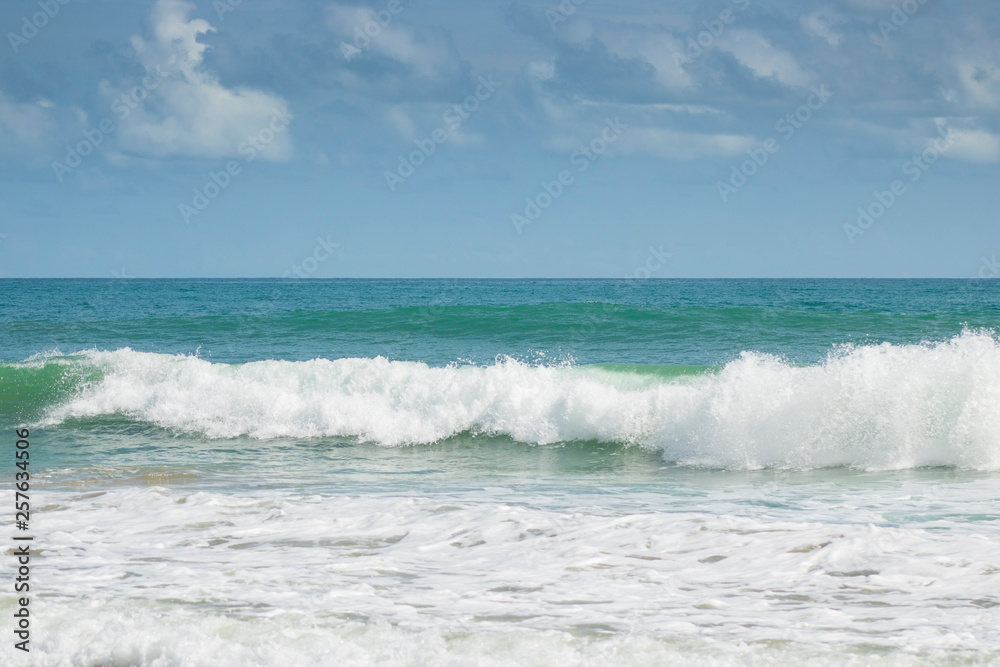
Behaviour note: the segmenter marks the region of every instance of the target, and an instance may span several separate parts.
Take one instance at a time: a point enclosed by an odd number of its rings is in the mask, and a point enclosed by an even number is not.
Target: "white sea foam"
[[[1000,344],[991,334],[967,332],[949,341],[916,345],[884,345],[837,349],[821,364],[802,368],[767,355],[746,352],[717,372],[695,377],[659,378],[580,367],[530,365],[508,359],[491,366],[429,367],[425,364],[374,359],[313,360],[306,362],[261,361],[238,366],[216,364],[194,357],[143,353],[130,350],[85,353],[84,362],[100,369],[104,378],[50,411],[46,422],[52,424],[79,417],[118,414],[211,438],[350,437],[386,445],[431,443],[465,432],[504,435],[531,444],[594,440],[626,443],[662,449],[667,461],[730,468],[851,466],[870,470],[942,465],[976,469],[1000,469]]]
[[[604,493],[539,495],[513,489],[436,490],[430,493],[305,494],[273,489],[235,494],[148,486],[48,487],[35,527],[44,536],[32,575],[39,577],[32,664],[45,665],[369,665],[789,664],[794,661],[820,665],[989,664],[1000,657],[998,525],[966,518],[994,511],[995,483],[986,479],[951,483],[937,481],[852,487],[844,484],[704,487],[695,500],[687,493],[634,493],[617,501]],[[885,526],[884,513],[910,513],[913,519]],[[12,593],[0,598],[9,614]]]

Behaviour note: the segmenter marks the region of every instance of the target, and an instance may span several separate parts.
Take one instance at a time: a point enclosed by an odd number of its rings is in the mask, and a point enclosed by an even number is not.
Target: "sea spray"
[[[720,369],[691,375],[567,365],[531,365],[506,357],[489,366],[463,365],[432,367],[422,363],[390,361],[385,358],[254,362],[241,365],[214,364],[193,356],[155,354],[128,350],[82,352],[69,367],[79,376],[101,378],[81,383],[73,395],[54,402],[46,411],[44,423],[51,426],[75,418],[114,415],[213,438],[348,438],[390,446],[430,444],[461,434],[504,435],[521,442],[540,445],[572,441],[614,442],[662,450],[665,460],[690,465],[738,469],[850,467],[877,469],[947,466],[1000,470],[1000,345],[992,333],[968,331],[948,341],[910,345],[843,346],[834,349],[820,365],[798,366],[771,355],[746,352]]]

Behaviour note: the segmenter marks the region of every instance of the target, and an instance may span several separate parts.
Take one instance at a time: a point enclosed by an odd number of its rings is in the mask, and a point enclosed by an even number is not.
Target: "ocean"
[[[14,654],[11,621],[19,596],[3,581],[4,655],[32,665],[770,665],[972,665],[1000,663],[1000,281],[980,280],[0,280],[0,435],[5,496],[13,499],[15,429],[31,430],[31,653]],[[7,546],[17,533],[12,502],[0,515]]]

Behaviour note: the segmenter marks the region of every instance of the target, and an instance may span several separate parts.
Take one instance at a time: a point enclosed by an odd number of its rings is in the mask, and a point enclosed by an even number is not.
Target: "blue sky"
[[[786,0],[510,2],[437,0],[342,2],[303,0],[11,0],[0,7],[0,270],[0,277],[278,277],[993,277],[1000,248],[1000,3],[984,0]]]

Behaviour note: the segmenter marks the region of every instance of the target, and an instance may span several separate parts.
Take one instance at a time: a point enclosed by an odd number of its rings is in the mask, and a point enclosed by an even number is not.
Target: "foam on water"
[[[156,613],[139,608],[126,608],[111,601],[99,607],[65,602],[51,612],[60,622],[58,633],[35,648],[32,664],[41,667],[77,665],[92,667],[312,667],[319,665],[443,667],[549,667],[553,665],[613,665],[643,667],[651,665],[687,665],[700,667],[767,666],[798,664],[847,667],[922,667],[928,665],[991,665],[990,657],[972,649],[938,650],[885,653],[871,647],[834,648],[793,642],[749,643],[714,640],[710,637],[670,639],[629,635],[600,638],[583,637],[571,632],[535,632],[518,629],[513,622],[508,630],[472,631],[465,627],[406,631],[383,624],[345,623],[342,628],[304,622],[300,615],[287,614],[263,620],[201,615],[188,612]]]
[[[916,664],[990,661],[1000,656],[1000,586],[996,521],[968,522],[958,514],[993,508],[993,481],[850,489],[838,484],[802,490],[793,485],[765,488],[742,485],[706,491],[696,499],[634,492],[619,502],[597,493],[554,498],[501,488],[428,493],[417,497],[388,493],[356,495],[261,491],[238,494],[161,487],[118,487],[97,493],[50,488],[36,527],[46,537],[34,562],[42,593],[35,611],[35,664],[135,665],[400,664],[442,665],[659,664],[785,664],[795,656],[815,664]],[[924,512],[920,519],[897,525],[873,525],[881,513],[909,508]],[[687,509],[663,511],[677,502]]]
[[[1000,469],[1000,345],[991,334],[968,332],[949,341],[919,345],[851,347],[834,350],[822,364],[801,368],[771,356],[747,352],[718,371],[692,377],[666,378],[583,367],[530,365],[506,358],[491,366],[430,367],[421,363],[368,359],[315,360],[306,362],[260,361],[237,366],[210,363],[195,357],[145,353],[128,350],[84,353],[81,363],[100,370],[101,380],[84,384],[71,399],[49,410],[46,423],[55,424],[73,418],[117,414],[212,438],[347,437],[388,445],[431,443],[465,432],[506,435],[529,444],[590,440],[627,443],[662,449],[667,461],[730,468],[851,466],[870,470],[942,465],[976,469]]]

